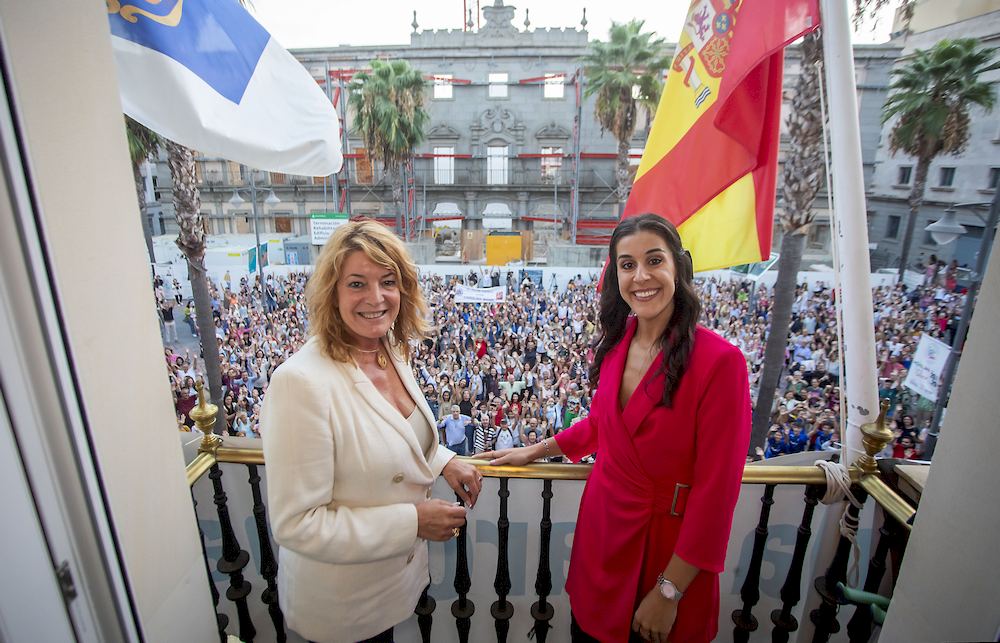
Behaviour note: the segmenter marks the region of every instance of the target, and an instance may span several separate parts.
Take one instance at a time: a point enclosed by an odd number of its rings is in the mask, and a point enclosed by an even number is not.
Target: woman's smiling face
[[[342,275],[336,286],[337,307],[341,318],[360,346],[370,344],[388,333],[395,321],[400,309],[400,294],[397,277],[393,271],[372,261],[365,253],[356,250],[348,254],[343,261],[341,271]]]
[[[641,321],[668,323],[675,307],[673,299],[676,283],[676,267],[666,240],[651,231],[642,230],[619,239],[616,249],[616,264],[619,290],[623,299]]]

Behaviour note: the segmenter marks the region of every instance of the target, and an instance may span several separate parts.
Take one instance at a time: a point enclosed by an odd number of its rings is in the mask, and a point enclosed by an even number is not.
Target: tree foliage
[[[425,139],[424,129],[430,117],[424,109],[424,92],[426,85],[421,73],[404,60],[376,61],[371,62],[371,72],[363,71],[354,76],[349,87],[349,105],[355,114],[354,121],[357,130],[365,144],[369,157],[380,162],[387,171],[395,172],[412,157],[414,148]]]
[[[645,109],[650,114],[655,112],[663,86],[662,78],[671,61],[665,52],[664,39],[655,37],[655,32],[643,32],[644,20],[633,20],[627,23],[612,23],[607,42],[592,42],[591,52],[583,58],[587,82],[584,97],[596,95],[595,116],[605,130],[609,131],[620,141],[628,141],[634,134],[639,108]]]
[[[942,154],[959,154],[964,151],[969,137],[969,111],[974,105],[989,110],[994,107],[995,97],[991,84],[980,80],[981,75],[1000,66],[995,60],[996,49],[981,46],[977,39],[941,40],[930,50],[917,50],[909,64],[894,70],[889,96],[882,110],[883,123],[897,118],[890,135],[890,149],[893,154],[899,151],[917,157],[932,157]]]

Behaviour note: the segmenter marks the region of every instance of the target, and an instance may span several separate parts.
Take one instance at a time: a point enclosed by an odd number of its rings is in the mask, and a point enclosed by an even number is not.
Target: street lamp
[[[976,214],[984,223],[983,232],[972,278],[967,291],[959,325],[953,338],[951,348],[943,370],[934,413],[925,447],[925,457],[930,460],[936,447],[945,406],[948,400],[974,307],[975,300],[982,281],[991,251],[997,225],[1000,215],[1000,190],[998,188],[991,203],[970,203],[956,204],[946,210],[942,219],[926,227],[936,242],[942,245],[952,242],[968,230],[955,220],[956,208],[978,208],[989,205],[990,209],[988,218],[984,220]]]
[[[945,245],[952,242],[960,236],[966,233],[967,229],[956,220],[956,212],[955,207],[960,207],[967,204],[960,204],[960,206],[954,206],[947,208],[944,212],[944,216],[939,220],[927,226],[925,230],[929,232],[936,244]]]
[[[262,269],[262,259],[260,251],[259,218],[257,203],[257,194],[254,171],[250,169],[249,174],[250,197],[252,216],[254,223],[256,268],[261,291],[261,301],[262,307],[266,312],[264,279]],[[245,201],[240,195],[238,189],[234,189],[233,195],[228,202],[235,207],[243,205]],[[264,200],[264,203],[273,207],[281,202],[272,189]]]

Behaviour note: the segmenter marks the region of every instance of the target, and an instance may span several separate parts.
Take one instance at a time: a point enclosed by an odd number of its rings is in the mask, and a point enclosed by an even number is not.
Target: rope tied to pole
[[[825,495],[819,500],[827,506],[846,501],[852,505],[860,511],[863,505],[851,491],[852,482],[848,469],[841,463],[824,460],[815,461],[816,466],[822,469],[826,476],[827,481]],[[839,525],[840,534],[851,543],[852,556],[847,575],[847,584],[851,587],[856,587],[859,581],[859,561],[861,556],[860,547],[857,542],[857,533],[859,525],[859,519],[850,515],[845,504],[841,515]]]

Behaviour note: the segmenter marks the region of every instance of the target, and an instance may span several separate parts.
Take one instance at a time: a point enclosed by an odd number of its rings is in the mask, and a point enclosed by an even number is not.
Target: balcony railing
[[[396,629],[397,641],[485,640],[491,620],[497,641],[506,641],[513,622],[523,627],[514,638],[519,641],[529,630],[538,641],[569,640],[569,631],[555,622],[568,623],[568,609],[561,585],[571,523],[554,521],[554,513],[575,515],[581,484],[592,470],[590,465],[538,464],[521,467],[494,467],[478,460],[469,460],[498,485],[496,521],[477,520],[478,544],[488,543],[497,549],[491,594],[484,591],[483,560],[472,567],[468,524],[444,547],[443,566],[432,561],[432,584],[415,607],[415,618]],[[814,628],[813,641],[826,641],[843,630],[851,642],[870,641],[873,631],[872,612],[866,607],[857,607],[848,615],[836,583],[846,581],[852,542],[842,535],[824,573],[813,581],[820,600],[811,611],[801,605],[804,575],[822,567],[816,559],[818,545],[811,543],[815,511],[828,486],[825,472],[816,466],[749,466],[743,473],[744,494],[736,513],[749,510],[754,486],[764,485],[755,526],[744,540],[743,553],[731,544],[730,557],[741,557],[735,566],[742,577],[729,632],[720,622],[720,639],[741,642],[765,638],[784,643],[799,629],[799,619],[808,617]],[[220,642],[232,631],[244,641],[284,641],[295,634],[286,631],[277,598],[277,561],[268,526],[259,470],[265,462],[260,448],[232,448],[211,432],[217,410],[202,398],[191,415],[205,435],[186,471],[197,512],[197,482],[208,472],[217,522],[202,514],[199,527],[212,597],[217,613]],[[863,504],[870,495],[885,518],[867,568],[862,589],[877,593],[889,566],[890,551],[898,561],[916,511],[880,478],[874,457],[893,437],[884,424],[884,411],[878,422],[864,426],[866,455],[848,470],[854,496]],[[802,508],[788,565],[780,564],[769,542],[790,535],[789,525],[771,525],[772,509],[780,495],[784,506],[794,501],[794,487],[803,487]],[[244,496],[250,510],[240,525],[231,518],[229,497],[223,483],[222,463],[247,466],[247,489],[229,487],[235,497]],[[510,520],[515,510],[519,518],[539,500],[522,493],[540,484],[541,508],[536,517],[538,541],[526,543],[527,523]],[[765,584],[770,604],[770,635],[765,634],[758,608]],[[248,577],[258,570],[263,588],[256,603]],[[845,520],[857,526],[862,509],[850,504]],[[206,547],[205,524],[222,547]],[[535,559],[534,594],[524,591]],[[519,489],[523,506],[511,504],[511,488]],[[223,604],[215,582],[223,582],[227,604]],[[249,543],[244,549],[236,532],[244,530]],[[485,483],[476,512],[480,514],[487,492]],[[453,599],[448,609],[437,609],[438,601]],[[258,568],[247,568],[254,550]],[[209,554],[218,555],[213,575]],[[445,568],[435,585],[435,567]],[[766,564],[774,573],[769,577],[761,574]],[[559,502],[563,496],[577,499],[570,503]],[[236,624],[224,612],[235,613]],[[735,594],[736,576],[729,586]]]

